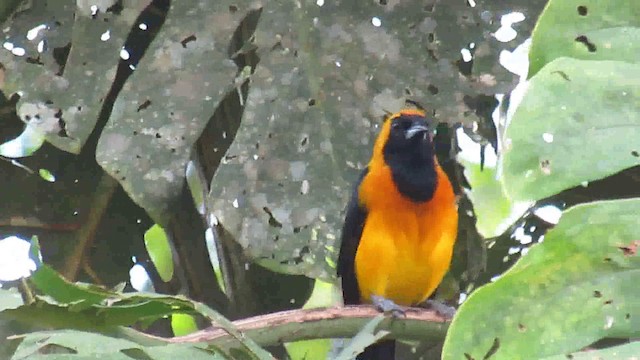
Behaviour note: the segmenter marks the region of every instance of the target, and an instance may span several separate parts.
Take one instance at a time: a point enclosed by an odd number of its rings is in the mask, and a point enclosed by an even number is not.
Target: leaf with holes
[[[96,151],[96,160],[110,175],[117,179],[133,200],[147,211],[157,223],[166,225],[173,205],[180,195],[185,181],[185,169],[194,145],[213,113],[227,93],[236,91],[233,82],[239,69],[234,63],[229,48],[230,40],[243,18],[255,5],[249,1],[215,1],[173,1],[157,36],[152,42],[115,102],[111,116],[100,138]]]
[[[91,134],[113,83],[120,61],[120,51],[138,15],[149,4],[151,0],[136,0],[120,3],[121,9],[114,10],[112,6],[115,1],[89,2],[64,2],[54,5],[46,1],[29,1],[29,11],[19,11],[3,25],[3,42],[13,51],[0,51],[0,79],[0,90],[8,96],[20,93],[20,99],[16,106],[17,114],[36,131],[45,135],[48,142],[65,151],[78,153]]]
[[[640,274],[640,258],[634,249],[640,244],[640,229],[637,225],[637,215],[640,211],[640,199],[591,203],[577,206],[565,212],[557,226],[546,235],[544,242],[535,246],[496,282],[485,286],[473,293],[461,307],[453,320],[443,351],[443,359],[482,358],[490,352],[492,360],[507,359],[533,359],[576,351],[604,337],[636,337],[640,335],[640,302],[636,301],[640,294],[637,279]]]
[[[490,96],[474,98],[478,92],[491,93],[510,87],[507,74],[495,67],[496,46],[503,46],[488,37],[495,26],[481,21],[483,3],[472,9],[465,2],[443,1],[436,8],[415,1],[373,4],[362,2],[326,2],[322,7],[307,1],[294,6],[286,2],[265,2],[255,33],[255,46],[259,61],[252,75],[241,124],[212,181],[208,205],[222,225],[243,247],[250,257],[273,270],[326,279],[335,277],[334,262],[343,214],[344,207],[358,173],[369,159],[372,143],[385,110],[394,111],[405,105],[405,98],[418,100],[426,105],[436,121],[464,122],[483,121],[466,106]],[[460,49],[469,46],[470,40],[475,45],[474,63],[460,60]]]
[[[555,194],[563,190],[603,178],[630,167],[640,165],[640,114],[640,64],[611,61],[587,61],[560,57],[544,67],[530,82],[523,98],[506,130],[503,155],[501,160],[504,171],[503,182],[508,195],[515,200],[538,200]]]
[[[559,57],[570,57],[587,60],[614,60],[638,63],[640,50],[640,44],[637,40],[640,36],[640,7],[636,0],[619,0],[614,2],[597,0],[551,0],[541,15],[533,32],[531,49],[529,55],[530,62],[529,77],[533,76],[548,63]]]

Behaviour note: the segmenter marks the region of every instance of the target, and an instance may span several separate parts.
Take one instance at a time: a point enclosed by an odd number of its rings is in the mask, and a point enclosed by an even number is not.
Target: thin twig
[[[107,174],[103,173],[96,190],[91,201],[92,205],[85,222],[77,232],[77,242],[73,250],[66,260],[66,264],[61,274],[69,281],[75,281],[87,251],[93,243],[95,232],[109,204],[113,194],[119,185],[117,181]]]

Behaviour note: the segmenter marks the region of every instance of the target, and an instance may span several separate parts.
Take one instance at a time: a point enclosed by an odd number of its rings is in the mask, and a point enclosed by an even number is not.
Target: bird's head
[[[423,161],[427,161],[433,158],[433,147],[430,129],[423,111],[414,109],[406,109],[390,116],[383,126],[382,132],[387,132],[387,135],[382,137],[385,140],[381,147],[384,158],[391,161],[395,160],[421,163]]]

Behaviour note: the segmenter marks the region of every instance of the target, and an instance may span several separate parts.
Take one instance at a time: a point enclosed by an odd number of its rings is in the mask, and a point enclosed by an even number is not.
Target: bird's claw
[[[371,300],[374,306],[380,311],[387,313],[391,313],[393,317],[399,318],[405,316],[405,309],[391,300],[377,295],[371,295]]]
[[[453,307],[449,306],[442,302],[437,300],[428,299],[423,303],[423,307],[432,309],[442,316],[451,319],[455,314],[457,310]]]

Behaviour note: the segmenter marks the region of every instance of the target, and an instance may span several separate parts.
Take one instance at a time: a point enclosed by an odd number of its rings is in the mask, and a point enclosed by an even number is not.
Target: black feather
[[[383,149],[383,154],[385,161],[391,169],[393,180],[398,190],[402,195],[415,202],[425,202],[432,198],[437,185],[437,176],[434,157],[433,145],[429,134],[423,133],[410,138],[406,138],[406,131],[416,123],[426,127],[429,126],[423,117],[415,115],[401,115],[400,117],[393,119],[388,139]]]
[[[367,347],[363,353],[359,354],[356,358],[358,360],[393,360],[395,357],[395,340],[383,340],[371,345]]]
[[[368,168],[365,168],[360,175],[355,185],[349,202],[347,206],[344,225],[342,230],[341,241],[341,245],[337,267],[337,273],[342,279],[342,285],[344,304],[360,304],[360,293],[355,271],[355,257],[362,233],[367,213],[365,209],[360,206],[358,198],[358,190],[361,183],[368,172]]]
[[[344,303],[348,305],[361,304],[359,287],[355,272],[355,259],[357,250],[361,237],[367,215],[367,210],[360,206],[358,198],[360,185],[368,172],[368,168],[365,168],[360,175],[355,184],[351,197],[347,206],[344,225],[342,231],[341,245],[337,267],[337,272],[342,281],[342,288]],[[381,341],[366,348],[364,352],[360,354],[355,358],[358,360],[390,360],[394,359],[395,349],[395,341],[391,340]]]

